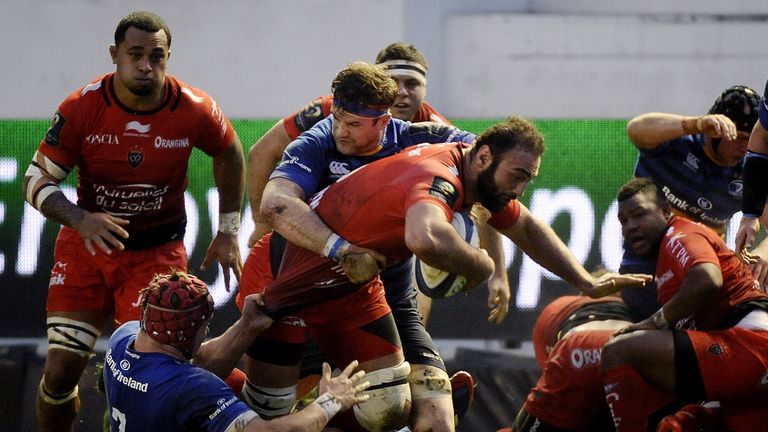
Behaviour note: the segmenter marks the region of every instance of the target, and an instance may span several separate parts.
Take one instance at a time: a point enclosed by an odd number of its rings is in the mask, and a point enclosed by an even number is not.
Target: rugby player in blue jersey
[[[213,313],[213,301],[204,282],[189,274],[174,270],[169,274],[156,276],[141,293],[141,321],[130,321],[118,328],[110,338],[104,364],[103,375],[108,402],[108,413],[111,431],[163,431],[167,432],[195,430],[236,432],[241,431],[276,431],[319,432],[335,414],[367,399],[362,393],[369,385],[363,381],[364,371],[353,373],[358,363],[354,362],[333,379],[329,365],[324,363],[319,398],[299,412],[272,420],[263,420],[234,394],[220,376],[226,376],[255,337],[272,324],[272,320],[260,311],[257,295],[247,297],[242,317],[220,336],[204,343]]]

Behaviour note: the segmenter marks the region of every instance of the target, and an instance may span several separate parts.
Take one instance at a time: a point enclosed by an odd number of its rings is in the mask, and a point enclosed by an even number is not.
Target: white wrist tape
[[[652,315],[651,320],[652,324],[658,329],[661,329],[669,327],[669,322],[665,317],[663,308],[660,308],[657,312]]]
[[[240,212],[231,212],[227,213],[219,213],[219,226],[218,231],[223,233],[232,234],[237,234],[239,230],[241,221],[241,217]]]
[[[348,245],[348,242],[333,232],[328,238],[324,246],[322,251],[322,255],[329,258],[333,260],[337,260],[339,251],[344,245]]]
[[[333,396],[329,393],[324,393],[316,399],[314,403],[318,404],[318,405],[323,411],[326,415],[328,421],[341,410],[343,406],[341,402],[337,398]]]

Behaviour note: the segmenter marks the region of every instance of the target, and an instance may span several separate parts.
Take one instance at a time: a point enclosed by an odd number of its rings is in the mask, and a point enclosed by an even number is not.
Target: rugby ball
[[[432,267],[423,262],[417,257],[415,261],[415,276],[417,288],[425,295],[432,298],[447,298],[452,296],[463,290],[466,283],[466,277]],[[473,220],[467,213],[459,212],[454,212],[453,216],[452,225],[460,236],[473,247],[479,247],[479,236]]]

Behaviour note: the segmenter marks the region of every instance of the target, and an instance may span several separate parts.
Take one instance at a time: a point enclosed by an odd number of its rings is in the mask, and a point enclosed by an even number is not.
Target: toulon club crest
[[[143,161],[144,156],[142,150],[139,148],[131,148],[128,153],[128,163],[132,168],[136,168],[140,166]]]

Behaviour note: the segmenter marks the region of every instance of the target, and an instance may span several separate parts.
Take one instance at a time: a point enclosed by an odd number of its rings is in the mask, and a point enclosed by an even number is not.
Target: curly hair
[[[505,121],[492,126],[481,134],[476,140],[476,142],[470,152],[473,157],[479,148],[485,145],[489,147],[492,155],[499,155],[514,149],[519,149],[535,155],[540,156],[545,152],[546,148],[544,137],[531,121],[519,116],[511,115]]]
[[[129,14],[120,20],[116,28],[114,36],[115,47],[124,41],[127,30],[132,27],[148,32],[153,33],[162,30],[165,32],[169,49],[171,45],[171,34],[169,28],[163,19],[154,13],[143,11],[137,11]]]
[[[404,60],[417,63],[423,66],[425,70],[429,68],[429,66],[426,58],[414,45],[403,42],[395,42],[382,49],[376,56],[375,63],[378,64],[391,60]]]
[[[393,105],[397,96],[398,90],[396,82],[390,77],[385,67],[358,61],[350,64],[344,69],[339,72],[333,81],[332,86],[333,97],[355,105],[382,106],[388,107]]]
[[[639,193],[645,193],[656,198],[656,203],[661,206],[666,205],[667,201],[663,193],[657,186],[652,179],[645,177],[635,177],[630,180],[620,188],[617,194],[617,201],[620,203],[631,198]]]

